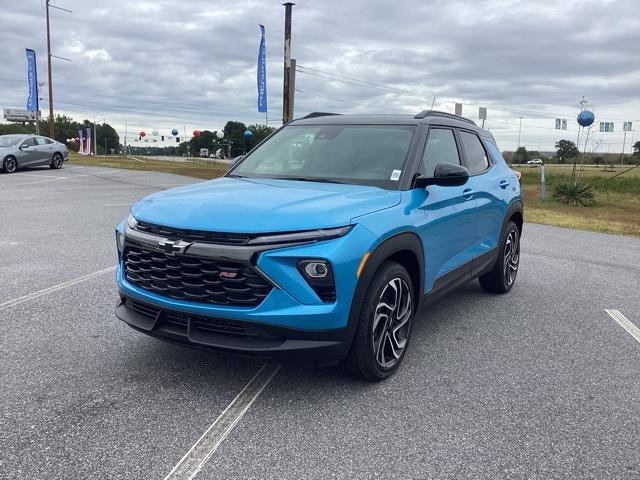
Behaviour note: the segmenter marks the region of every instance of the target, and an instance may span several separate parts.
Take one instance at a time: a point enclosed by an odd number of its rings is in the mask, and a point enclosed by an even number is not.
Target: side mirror
[[[462,186],[468,181],[469,175],[468,169],[464,166],[446,163],[440,163],[435,168],[433,177],[420,176],[415,181],[415,186],[421,188],[431,185],[446,186]]]
[[[244,159],[245,156],[243,155],[239,156],[238,156],[230,160],[229,166],[230,170],[232,168],[243,159]]]

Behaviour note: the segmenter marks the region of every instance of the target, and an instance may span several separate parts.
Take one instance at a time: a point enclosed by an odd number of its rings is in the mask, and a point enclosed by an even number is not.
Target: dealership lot
[[[353,380],[337,369],[284,364],[206,463],[196,478],[640,478],[640,411],[640,342],[604,309],[617,309],[631,324],[640,327],[640,239],[526,224],[522,242],[522,260],[518,279],[510,295],[488,296],[474,281],[425,310],[416,326],[408,355],[396,376],[382,383],[368,384]],[[164,478],[258,372],[264,362],[191,350],[159,342],[131,330],[112,315],[116,300],[114,228],[135,201],[152,192],[196,181],[168,174],[67,165],[61,170],[38,169],[0,176],[0,374],[1,383],[0,478]]]

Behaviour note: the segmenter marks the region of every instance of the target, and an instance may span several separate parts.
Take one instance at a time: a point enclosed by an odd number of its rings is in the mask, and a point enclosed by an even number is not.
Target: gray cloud
[[[640,27],[636,2],[591,0],[557,2],[501,0],[473,1],[317,1],[302,0],[294,8],[293,53],[300,65],[369,82],[365,84],[308,70],[297,75],[297,114],[315,110],[410,113],[429,107],[435,95],[437,108],[452,111],[454,100],[465,103],[464,113],[475,118],[479,104],[489,108],[488,126],[505,149],[515,147],[519,117],[523,115],[523,142],[532,148],[550,148],[560,137],[574,138],[577,101],[586,94],[600,119],[640,120]],[[105,119],[122,131],[125,119],[132,129],[218,128],[227,118],[259,123],[264,117],[256,112],[255,69],[260,22],[267,26],[270,119],[275,126],[281,115],[283,2],[241,0],[212,2],[203,0],[183,2],[114,0],[98,3],[75,0],[56,0],[60,6],[73,10],[73,15],[52,9],[53,53],[74,60],[70,63],[54,59],[54,95],[56,110],[78,117]],[[40,80],[46,80],[46,45],[42,5],[39,0],[5,2],[0,20],[0,105],[21,107],[26,101],[26,67],[24,47],[38,51]],[[620,149],[620,133],[600,137],[603,149]],[[568,117],[572,132],[553,131],[554,116]],[[388,85],[386,90],[371,84]]]

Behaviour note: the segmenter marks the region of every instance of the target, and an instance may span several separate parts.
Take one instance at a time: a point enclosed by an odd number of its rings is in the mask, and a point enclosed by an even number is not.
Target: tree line
[[[223,130],[224,135],[222,139],[218,139],[215,130],[202,130],[199,135],[183,141],[174,146],[159,146],[154,144],[153,139],[149,142],[134,142],[128,141],[128,151],[133,154],[143,155],[198,156],[201,149],[206,148],[212,153],[221,148],[226,157],[234,157],[244,154],[277,129],[261,124],[246,125],[242,122],[228,121]],[[67,142],[68,139],[77,138],[79,129],[93,127],[93,123],[88,120],[78,121],[64,115],[57,115],[55,121],[55,140],[67,144],[70,150],[77,151],[79,146],[73,143]],[[123,153],[124,147],[117,132],[112,126],[106,123],[96,124],[96,141],[98,154]],[[7,134],[35,134],[35,124],[8,123],[0,125],[0,135]],[[48,118],[39,121],[39,129],[42,135],[48,136],[49,128]],[[243,134],[247,129],[253,134],[248,138]]]
[[[599,165],[619,163],[623,154],[615,153],[603,153],[591,152],[581,153],[576,145],[573,141],[562,139],[555,144],[556,152],[555,156],[547,160],[548,163],[567,164],[572,163],[583,155],[587,156],[585,161]],[[504,152],[503,156],[508,163],[519,164],[525,164],[529,161],[542,157],[539,151],[532,150],[528,150],[523,145],[514,152]],[[640,164],[640,141],[636,141],[633,146],[633,154],[625,156],[624,163],[631,164]]]

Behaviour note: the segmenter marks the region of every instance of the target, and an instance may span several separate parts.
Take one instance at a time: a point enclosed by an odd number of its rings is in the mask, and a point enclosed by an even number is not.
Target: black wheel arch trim
[[[514,214],[518,213],[522,216],[524,221],[524,211],[523,204],[522,200],[515,200],[509,205],[505,214],[501,231],[501,240],[507,228],[509,222]],[[522,227],[520,227],[520,235],[522,235]]]
[[[412,285],[416,294],[414,299],[417,307],[414,311],[418,311],[423,295],[422,296],[424,281],[424,252],[422,242],[416,233],[410,232],[400,232],[386,239],[375,248],[367,260],[358,280],[352,300],[348,321],[347,328],[350,343],[357,327],[362,303],[367,290],[375,274],[384,262],[395,254],[407,250],[412,252],[418,260],[419,278],[418,285]]]

